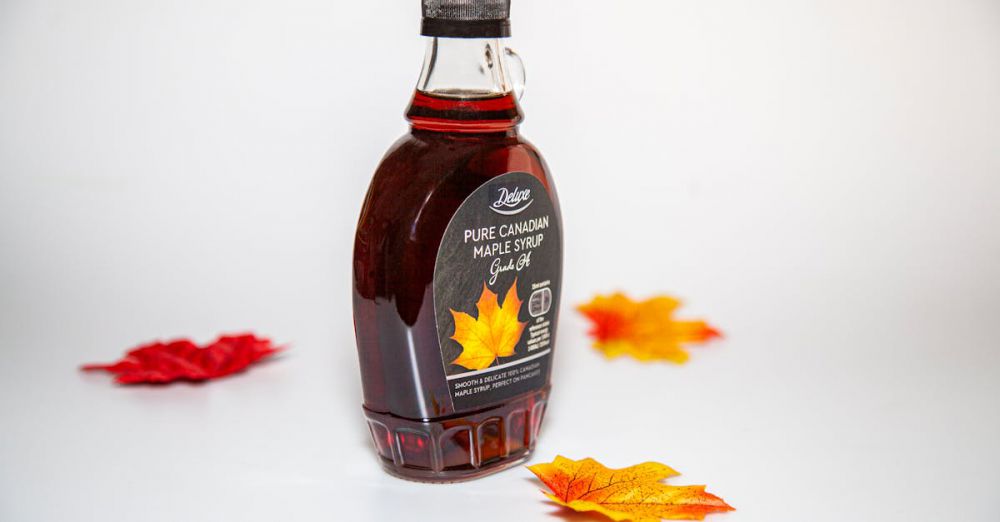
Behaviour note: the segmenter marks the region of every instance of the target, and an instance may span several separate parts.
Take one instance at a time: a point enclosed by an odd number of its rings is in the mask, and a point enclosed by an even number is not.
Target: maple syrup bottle
[[[359,220],[354,251],[354,317],[364,393],[364,410],[382,466],[392,475],[420,481],[451,482],[479,477],[521,463],[533,452],[546,404],[561,289],[562,252],[561,219],[554,185],[539,152],[519,135],[518,126],[523,117],[515,92],[517,77],[524,78],[519,58],[502,43],[509,34],[509,0],[423,0],[422,35],[429,37],[424,67],[406,115],[412,130],[389,149],[373,177]]]

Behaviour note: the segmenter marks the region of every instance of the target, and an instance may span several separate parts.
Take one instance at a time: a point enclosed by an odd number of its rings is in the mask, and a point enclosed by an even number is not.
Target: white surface
[[[1000,3],[987,0],[683,2],[514,1],[515,44],[529,66],[525,133],[545,152],[560,187],[566,228],[565,306],[556,359],[553,402],[535,462],[557,455],[592,456],[617,467],[656,458],[685,473],[675,483],[704,483],[739,509],[717,521],[945,520],[994,522],[1000,514],[1000,57]],[[421,61],[417,0],[372,2],[107,1],[84,3],[4,0],[0,10],[0,521],[561,520],[523,468],[460,486],[427,486],[391,479],[377,468],[360,415],[360,391],[349,306],[350,246],[363,192],[382,151],[405,129],[401,117]],[[605,361],[586,345],[583,322],[569,306],[616,287],[641,295],[663,290],[689,299],[682,315],[707,317],[726,332],[727,340],[698,350],[686,367]],[[123,388],[74,370],[79,363],[110,360],[140,341],[187,334],[206,341],[218,332],[252,329],[293,345],[288,355],[240,376],[202,386]]]

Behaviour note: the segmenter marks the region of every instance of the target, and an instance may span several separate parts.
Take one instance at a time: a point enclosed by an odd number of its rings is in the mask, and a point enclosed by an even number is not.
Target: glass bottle
[[[519,58],[505,47],[503,38],[509,36],[509,0],[424,0],[423,34],[429,37],[423,70],[406,115],[412,129],[389,149],[373,177],[359,220],[354,251],[354,317],[364,393],[364,410],[382,466],[393,475],[421,481],[452,482],[481,476],[521,463],[532,453],[546,405],[561,286],[562,253],[561,220],[555,189],[542,156],[517,131],[523,116],[515,91],[523,72]]]

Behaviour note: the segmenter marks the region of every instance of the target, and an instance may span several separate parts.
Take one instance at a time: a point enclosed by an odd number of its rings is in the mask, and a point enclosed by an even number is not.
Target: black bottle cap
[[[436,37],[473,38],[501,38],[510,36],[510,0],[422,0],[422,35]]]

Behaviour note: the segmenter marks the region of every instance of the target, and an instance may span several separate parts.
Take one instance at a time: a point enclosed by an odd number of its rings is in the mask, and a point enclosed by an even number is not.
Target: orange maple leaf
[[[452,363],[474,371],[487,368],[499,357],[506,357],[514,355],[516,346],[527,323],[518,321],[518,315],[522,303],[517,294],[517,282],[515,278],[501,306],[498,302],[498,296],[484,283],[481,295],[476,305],[478,310],[478,319],[466,313],[451,310],[455,324],[455,331],[451,338],[463,346],[463,351]]]
[[[702,520],[706,514],[735,510],[719,497],[705,491],[705,486],[673,486],[662,483],[663,479],[679,474],[666,465],[654,462],[648,462],[621,469],[609,469],[595,460],[588,458],[576,461],[558,455],[553,462],[527,466],[553,493],[543,492],[552,501],[577,511],[597,511],[616,521],[656,522],[665,519]]]
[[[685,343],[702,343],[721,336],[720,332],[701,320],[681,321],[673,319],[673,313],[681,304],[679,300],[668,296],[657,296],[638,303],[620,292],[609,296],[598,295],[591,302],[578,306],[578,310],[593,322],[589,334],[594,337],[594,345],[610,358],[622,355],[630,355],[642,361],[657,360],[666,360],[676,363],[685,363],[690,355],[681,346]]]

